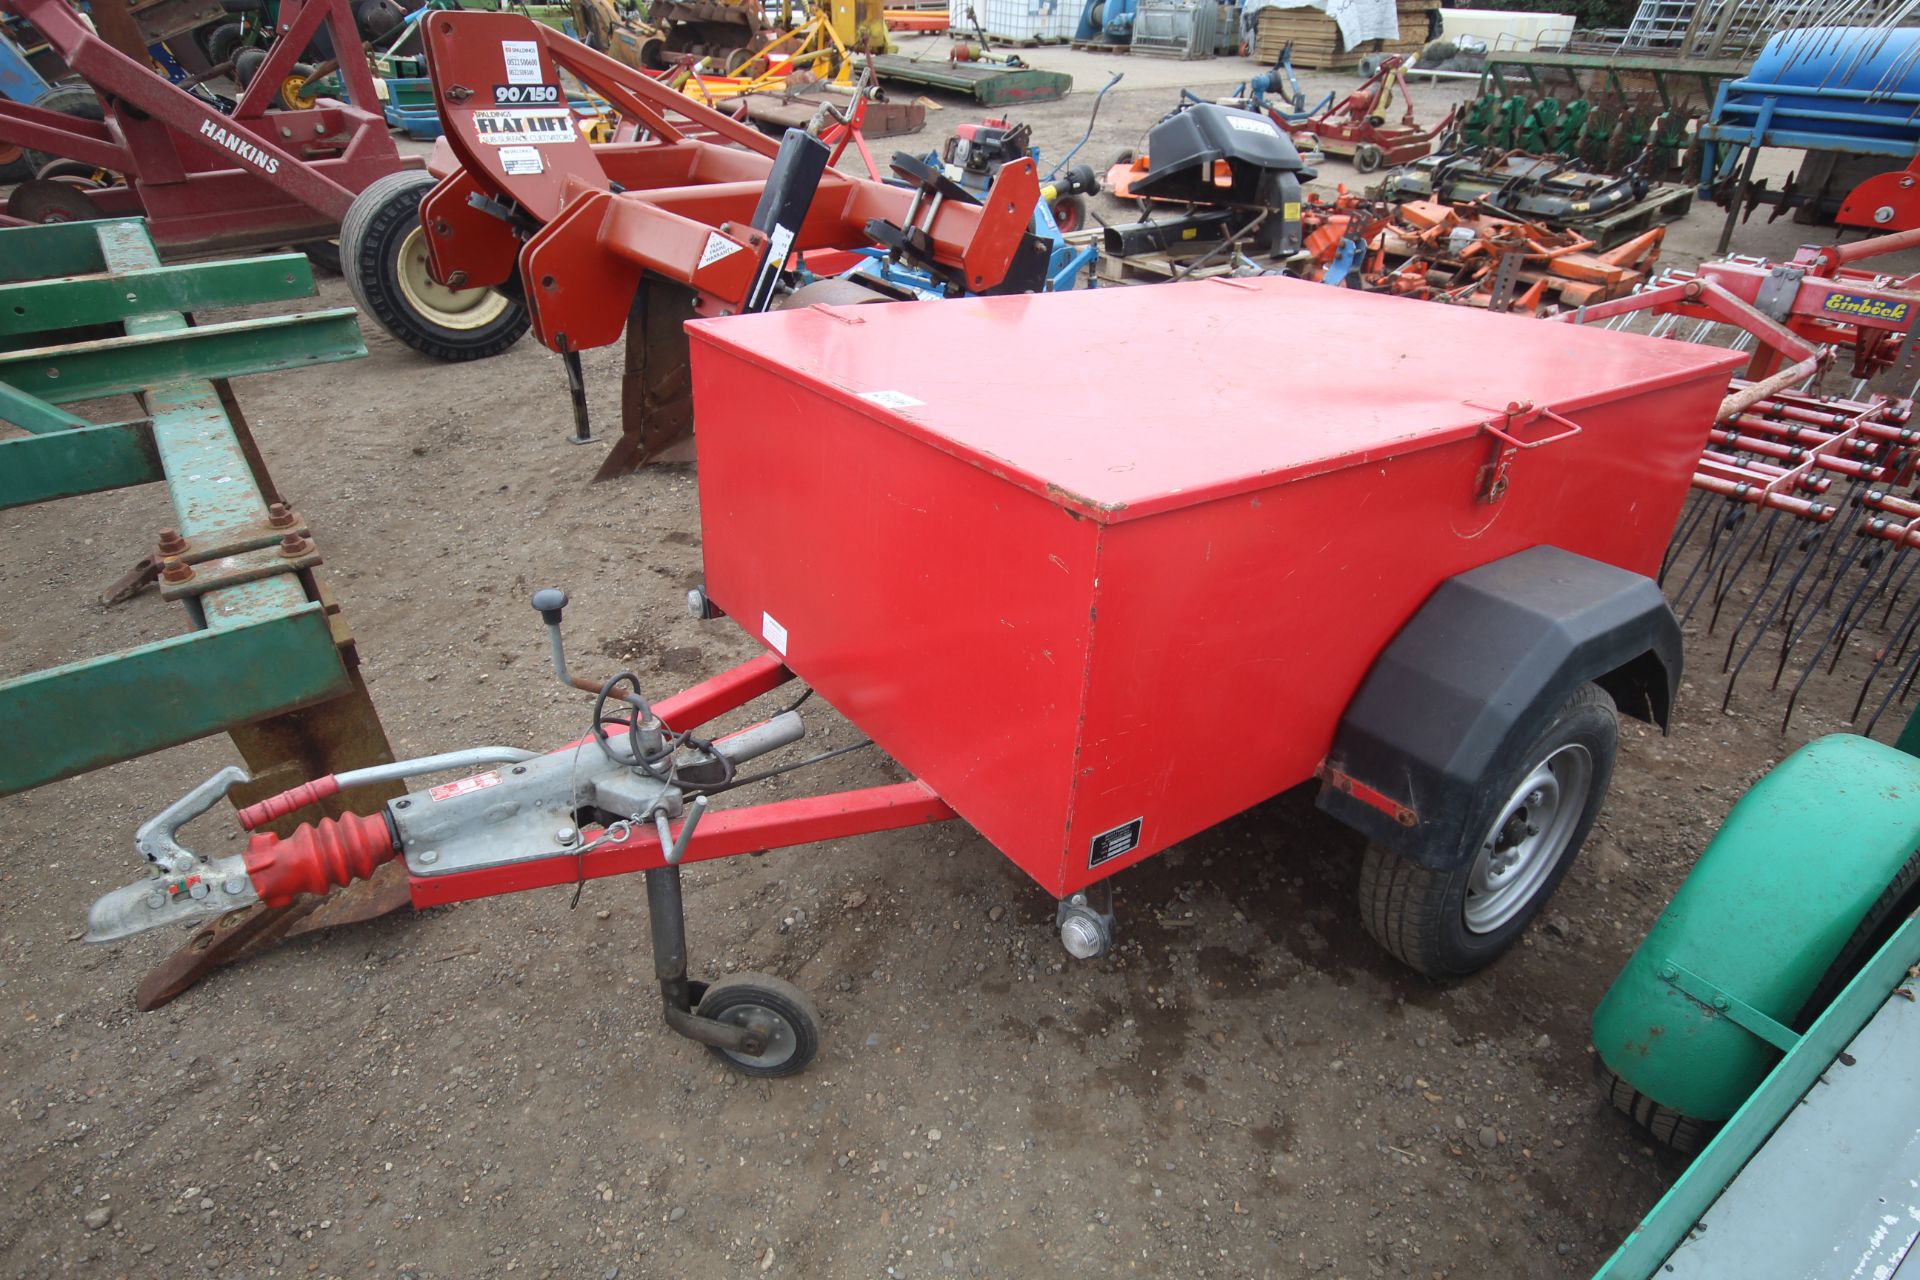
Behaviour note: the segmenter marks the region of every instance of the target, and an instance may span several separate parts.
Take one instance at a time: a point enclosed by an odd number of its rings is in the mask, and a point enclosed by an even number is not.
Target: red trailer
[[[464,767],[470,776],[393,801],[382,815],[256,837],[246,857],[207,862],[173,844],[172,831],[225,792],[218,778],[141,832],[162,873],[96,903],[90,931],[103,940],[210,910],[167,885],[219,883],[233,904],[325,890],[404,856],[417,905],[442,903],[638,870],[647,872],[657,969],[671,1025],[750,1073],[786,1074],[812,1057],[818,1023],[804,996],[778,979],[744,975],[706,989],[687,976],[679,864],[960,816],[1055,896],[1068,951],[1098,956],[1112,937],[1108,876],[1285,789],[1318,783],[1318,803],[1370,839],[1360,883],[1365,923],[1393,953],[1436,978],[1469,974],[1513,943],[1565,873],[1598,812],[1611,773],[1618,710],[1665,726],[1681,672],[1678,627],[1652,580],[1739,353],[1263,278],[1116,290],[849,307],[817,306],[690,325],[707,587],[691,601],[702,616],[732,616],[768,653],[683,695],[650,705],[627,674],[603,682],[569,673],[559,641],[561,592],[538,595],[562,680],[599,693],[592,736],[541,757],[507,748],[391,766],[410,775]],[[799,703],[713,741],[694,731],[798,675],[916,777],[901,784],[705,813],[710,800],[762,776],[741,766],[801,736]],[[311,783],[242,816],[251,826],[389,770]],[[1274,331],[1315,332],[1314,362],[1273,363]]]

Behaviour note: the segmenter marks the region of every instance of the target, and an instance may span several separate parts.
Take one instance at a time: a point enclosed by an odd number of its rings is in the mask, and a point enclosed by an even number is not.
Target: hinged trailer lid
[[[808,309],[690,324],[693,337],[807,381],[872,417],[1077,513],[1110,524],[1447,443],[1478,432],[1516,400],[1567,415],[1594,401],[1611,401],[1738,367],[1745,357],[1722,349],[1362,293],[1277,276],[1048,294]],[[865,323],[877,306],[889,312],[884,326]]]

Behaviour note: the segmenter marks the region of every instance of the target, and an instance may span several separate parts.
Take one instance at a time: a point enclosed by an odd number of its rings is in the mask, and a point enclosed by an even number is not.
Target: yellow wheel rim
[[[423,230],[416,225],[409,233],[400,250],[397,275],[402,294],[415,312],[433,324],[449,330],[466,331],[478,329],[490,324],[507,311],[511,300],[492,288],[454,289],[434,280],[429,270],[427,244]]]
[[[279,95],[282,106],[289,110],[302,110],[312,108],[317,102],[318,93],[311,95],[302,95],[299,91],[301,86],[306,83],[308,77],[304,75],[290,75],[282,82]]]

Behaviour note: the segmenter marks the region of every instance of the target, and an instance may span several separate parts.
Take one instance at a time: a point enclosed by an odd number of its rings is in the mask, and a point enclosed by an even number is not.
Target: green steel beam
[[[0,382],[0,423],[10,424],[35,434],[73,429],[91,425],[87,420],[54,407],[40,399]]]
[[[82,275],[106,270],[99,232],[101,228],[127,224],[144,225],[136,218],[46,224],[6,229],[6,254],[0,256],[0,282],[31,280],[51,275],[60,276]]]
[[[1838,1055],[1908,977],[1908,970],[1920,961],[1920,918],[1909,919],[1840,993],[1645,1217],[1593,1280],[1649,1280],[1659,1274],[1669,1257],[1770,1135],[1831,1066]]]
[[[355,309],[349,307],[292,315],[254,318],[164,331],[139,333],[58,347],[0,353],[0,381],[55,404],[138,392],[172,380],[228,378],[357,358],[366,354]]]
[[[344,694],[351,685],[321,604],[308,603],[289,613],[226,629],[198,631],[112,654],[0,682],[0,723],[32,729],[0,735],[0,796],[17,792]]]
[[[275,256],[129,270],[110,274],[86,274],[0,284],[0,337],[38,333],[108,323],[156,312],[193,312],[212,308],[309,297],[315,290],[309,261],[300,253]]]
[[[161,479],[163,474],[149,424],[141,422],[90,426],[23,438],[0,440],[0,510],[57,499],[147,483]]]

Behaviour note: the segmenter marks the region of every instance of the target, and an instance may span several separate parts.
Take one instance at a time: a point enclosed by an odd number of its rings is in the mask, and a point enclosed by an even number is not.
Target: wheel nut
[[[180,583],[190,580],[194,575],[193,568],[175,556],[168,556],[163,558],[160,576],[165,583]]]
[[[176,556],[187,550],[188,545],[187,541],[176,528],[168,527],[160,531],[156,548],[162,556]]]

